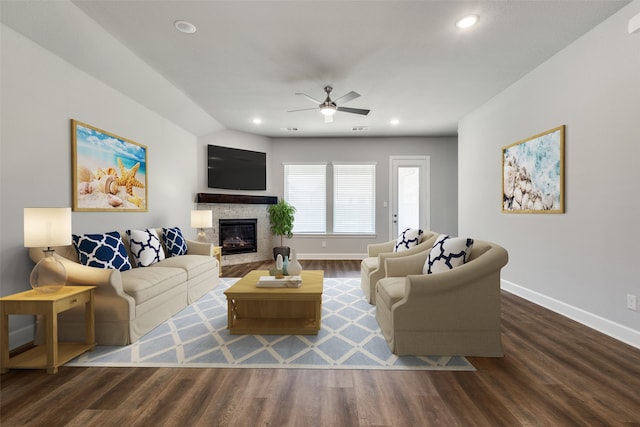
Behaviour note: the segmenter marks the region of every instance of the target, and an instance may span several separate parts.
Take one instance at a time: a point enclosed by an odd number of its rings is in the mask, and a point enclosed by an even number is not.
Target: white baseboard
[[[305,253],[301,254],[297,254],[297,258],[301,260],[361,260],[366,258],[367,254],[339,253]]]
[[[607,335],[634,347],[640,349],[640,332],[619,324],[563,302],[531,290],[505,280],[501,280],[501,288],[506,291],[530,301],[548,309],[578,322]]]

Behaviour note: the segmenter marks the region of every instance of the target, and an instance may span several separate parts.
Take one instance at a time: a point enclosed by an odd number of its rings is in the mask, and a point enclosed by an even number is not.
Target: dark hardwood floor
[[[0,424],[4,426],[375,426],[640,426],[640,351],[513,295],[502,292],[504,358],[469,358],[478,371],[472,372],[260,369],[84,368],[61,367],[57,375],[48,375],[43,371],[12,370],[0,377]],[[359,261],[300,261],[305,269],[325,269],[325,277],[359,277]],[[269,263],[224,267],[223,276],[238,277],[253,269],[269,269]]]

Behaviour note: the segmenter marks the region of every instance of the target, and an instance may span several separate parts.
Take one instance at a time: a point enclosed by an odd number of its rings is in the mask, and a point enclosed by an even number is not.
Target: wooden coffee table
[[[260,288],[256,287],[259,277],[268,275],[269,271],[255,270],[248,274],[224,292],[227,298],[228,306],[228,328],[231,334],[271,334],[294,335],[316,335],[321,325],[321,308],[324,272],[320,270],[302,271],[302,285],[298,288]]]

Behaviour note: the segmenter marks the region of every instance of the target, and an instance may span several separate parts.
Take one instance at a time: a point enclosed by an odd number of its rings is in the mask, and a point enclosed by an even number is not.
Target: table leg
[[[8,314],[6,314],[3,303],[0,303],[0,332],[2,339],[0,343],[0,373],[4,373],[8,372],[8,369],[4,367],[7,366],[9,361],[9,345],[8,340],[9,336],[8,319]]]
[[[94,293],[91,289],[89,300],[85,305],[85,323],[86,331],[85,335],[86,339],[86,344],[95,345],[95,328],[94,305]]]
[[[58,350],[57,323],[57,314],[54,308],[54,304],[49,304],[46,312],[43,316],[45,324],[45,342],[47,349],[47,373],[52,374],[57,373]]]

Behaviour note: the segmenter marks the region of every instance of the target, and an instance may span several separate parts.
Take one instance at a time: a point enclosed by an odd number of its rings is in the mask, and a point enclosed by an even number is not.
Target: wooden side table
[[[87,351],[93,350],[95,346],[95,328],[93,291],[96,286],[64,286],[60,291],[47,294],[31,290],[0,298],[0,336],[2,340],[0,344],[0,373],[6,373],[10,368],[29,369],[46,369],[49,374],[56,373],[60,366]],[[45,343],[13,357],[9,357],[8,330],[8,315],[26,315],[24,314],[42,315],[45,326]],[[57,318],[59,313],[81,305],[85,306],[86,333],[84,343],[58,343],[58,337]]]

